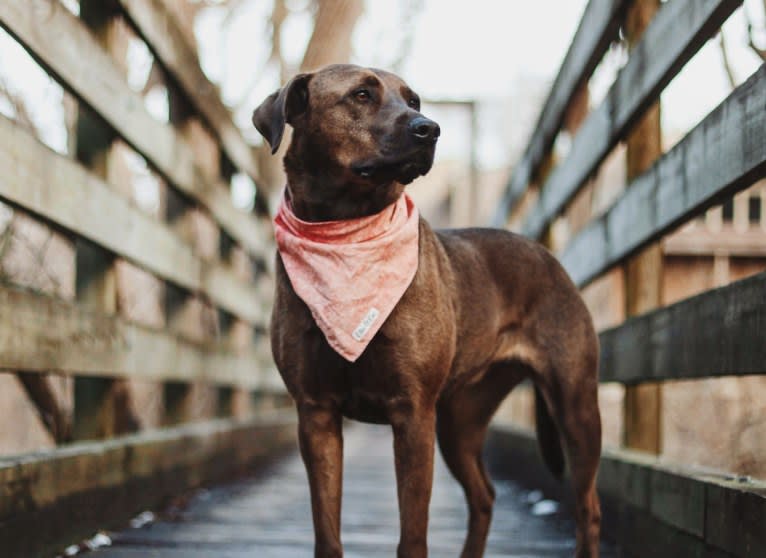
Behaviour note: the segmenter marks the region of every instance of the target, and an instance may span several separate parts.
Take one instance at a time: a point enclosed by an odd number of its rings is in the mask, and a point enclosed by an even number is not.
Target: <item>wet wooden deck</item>
[[[313,539],[306,476],[297,453],[275,464],[256,478],[199,492],[175,519],[155,522],[143,527],[112,534],[113,546],[94,552],[91,556],[105,558],[298,558],[313,556]],[[346,446],[342,535],[346,558],[378,558],[395,556],[398,533],[398,519],[390,428],[355,425],[346,429]],[[574,548],[572,519],[562,511],[536,515],[546,504],[534,506],[535,496],[511,481],[496,481],[498,497],[486,557],[540,558],[572,556]],[[437,465],[431,508],[429,539],[430,557],[458,557],[465,532],[466,512],[462,492],[440,460]],[[604,546],[602,557],[609,558],[617,556],[612,548]]]

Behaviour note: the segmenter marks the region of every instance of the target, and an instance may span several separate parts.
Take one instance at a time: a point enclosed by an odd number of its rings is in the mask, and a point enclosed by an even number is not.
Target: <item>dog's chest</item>
[[[343,415],[347,418],[362,422],[378,424],[387,424],[391,422],[391,412],[392,402],[390,398],[383,394],[368,390],[350,387],[352,388],[346,390],[340,402],[340,408]]]
[[[455,317],[452,301],[443,283],[444,277],[437,262],[432,233],[427,228],[422,230],[420,264],[415,277],[402,298],[356,362],[347,361],[330,347],[307,307],[293,290],[281,265],[277,266],[277,291],[272,329],[272,347],[279,370],[293,397],[299,402],[303,399],[318,401],[333,399],[346,417],[366,422],[388,423],[395,412],[421,393],[437,393],[446,379],[454,353],[455,333]]]

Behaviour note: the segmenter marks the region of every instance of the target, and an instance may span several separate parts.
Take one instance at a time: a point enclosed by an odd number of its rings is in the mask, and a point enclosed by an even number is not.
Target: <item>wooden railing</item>
[[[73,425],[53,433],[62,447],[33,457],[0,458],[0,545],[3,557],[48,555],[96,529],[125,520],[126,516],[192,486],[230,472],[293,442],[291,420],[252,414],[266,393],[285,398],[270,353],[267,330],[272,291],[272,237],[265,196],[257,195],[255,213],[235,208],[229,186],[233,172],[243,173],[259,184],[254,152],[239,133],[215,86],[202,73],[194,46],[190,45],[162,1],[150,0],[81,0],[79,18],[57,0],[4,0],[0,5],[0,23],[79,104],[76,149],[66,156],[53,151],[15,121],[0,116],[0,200],[71,238],[76,246],[76,299],[65,300],[9,283],[0,283],[0,368],[42,378],[51,373],[75,377]],[[163,73],[170,100],[169,123],[155,118],[147,110],[143,96],[128,86],[124,57],[113,44],[115,26],[127,24],[131,34],[145,42]],[[138,208],[115,183],[114,146],[119,140],[136,152],[168,188],[167,215],[154,216]],[[119,259],[165,283],[163,329],[135,322],[119,308],[115,265]],[[120,425],[114,415],[130,413],[124,398],[113,398],[113,382],[151,380],[164,397],[166,429],[94,442],[80,441],[135,432],[136,424]],[[187,417],[181,407],[191,385],[208,386],[218,399],[217,409],[205,417]],[[206,222],[218,249],[213,253],[179,224],[192,213]],[[213,318],[217,332],[186,333],[198,314],[182,312],[191,301]],[[254,401],[249,415],[232,418],[231,399],[234,392]],[[178,425],[191,419],[208,418],[193,426]]]
[[[657,282],[659,270],[635,259],[660,238],[766,176],[766,66],[762,66],[669,151],[631,177],[619,199],[566,240],[552,231],[588,186],[588,182],[619,141],[627,141],[629,158],[636,127],[670,82],[742,2],[735,0],[670,0],[662,5],[633,44],[627,61],[602,103],[591,111],[574,134],[569,151],[559,162],[551,152],[570,109],[587,85],[591,73],[630,12],[648,1],[611,2],[591,0],[522,159],[516,165],[493,224],[513,227],[553,248],[577,285],[583,288],[619,265],[641,267],[640,280],[626,266],[625,291],[641,291],[638,281]],[[628,555],[679,556],[719,553],[723,556],[757,556],[766,549],[766,484],[750,479],[669,465],[649,453],[623,449],[606,451],[598,483],[609,511],[605,516]],[[626,403],[634,388],[665,380],[766,374],[766,276],[765,272],[669,306],[654,308],[662,302],[655,299],[631,312],[623,324],[601,332],[601,381],[627,385]],[[495,440],[517,459],[533,454],[532,438],[525,432],[497,426]],[[655,425],[657,398],[643,406],[641,396],[625,418],[626,440],[643,424]],[[706,421],[709,417],[695,416],[690,421]],[[766,245],[766,231],[760,239]]]

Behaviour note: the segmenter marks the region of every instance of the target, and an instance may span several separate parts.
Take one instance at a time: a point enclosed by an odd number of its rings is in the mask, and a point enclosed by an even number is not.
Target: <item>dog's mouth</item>
[[[386,156],[354,162],[351,166],[351,170],[362,179],[383,183],[394,180],[403,184],[408,184],[420,176],[427,174],[433,165],[434,149],[430,149],[423,149],[403,155]]]

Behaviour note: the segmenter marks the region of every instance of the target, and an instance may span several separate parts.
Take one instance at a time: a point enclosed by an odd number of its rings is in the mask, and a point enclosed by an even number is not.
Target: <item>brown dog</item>
[[[299,413],[299,440],[310,483],[317,557],[341,557],[342,418],[392,424],[401,526],[398,557],[425,558],[435,439],[451,472],[464,488],[470,516],[462,558],[482,557],[490,523],[494,491],[481,459],[482,448],[490,419],[507,393],[523,379],[531,379],[536,388],[538,438],[545,460],[556,475],[563,473],[564,459],[559,434],[563,440],[576,495],[577,557],[598,556],[600,511],[594,483],[600,455],[601,431],[597,397],[597,340],[590,317],[576,289],[556,260],[542,246],[503,230],[473,229],[434,232],[421,218],[419,234],[419,267],[410,287],[363,354],[352,364],[329,347],[305,303],[296,295],[279,256],[271,331],[273,356]],[[375,214],[399,198],[407,184],[430,169],[440,128],[419,113],[419,98],[401,79],[386,71],[337,64],[313,73],[299,74],[256,109],[252,121],[276,152],[287,122],[295,131],[284,161],[293,211],[304,221],[340,220]]]

